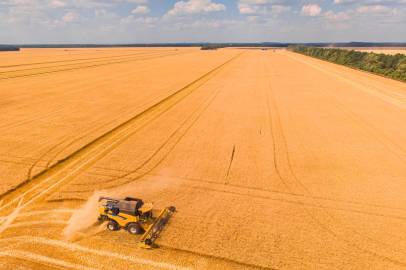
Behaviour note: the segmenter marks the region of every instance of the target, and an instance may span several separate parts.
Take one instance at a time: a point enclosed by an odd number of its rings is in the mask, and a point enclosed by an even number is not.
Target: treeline
[[[20,51],[20,48],[16,46],[8,45],[0,45],[0,51]]]
[[[160,43],[126,44],[25,44],[17,45],[17,47],[24,48],[94,48],[117,47],[194,47],[211,48],[208,46],[217,46],[213,49],[219,48],[228,47],[286,47],[292,45],[303,46],[326,47],[338,47],[342,48],[349,47],[406,47],[406,43],[379,43],[361,42],[339,43],[286,43],[272,42],[250,43],[217,43],[200,42],[196,43]]]
[[[158,44],[30,44],[20,45],[21,48],[108,48],[115,47],[113,48],[134,47],[200,47],[206,44],[190,43],[160,43]]]
[[[303,46],[288,46],[286,50],[325,60],[331,62],[370,72],[400,80],[406,81],[406,55],[400,54],[393,55],[362,52],[353,50],[352,51],[333,48],[329,49]]]

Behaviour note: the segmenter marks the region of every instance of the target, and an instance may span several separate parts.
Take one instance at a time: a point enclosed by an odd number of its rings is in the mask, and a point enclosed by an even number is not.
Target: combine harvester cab
[[[139,234],[144,233],[137,245],[143,248],[152,248],[157,246],[154,243],[167,222],[175,211],[175,206],[167,207],[162,210],[158,217],[154,219],[152,216],[153,203],[145,203],[140,199],[127,197],[123,200],[101,196],[98,201],[106,200],[106,203],[102,204],[99,209],[99,221],[109,221],[107,224],[107,230],[114,231],[123,228],[131,234]]]

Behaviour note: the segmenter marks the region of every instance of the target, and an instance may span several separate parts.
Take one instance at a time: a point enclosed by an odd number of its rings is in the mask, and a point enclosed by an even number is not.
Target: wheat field
[[[351,48],[344,48],[348,50],[353,50],[371,53],[372,52],[379,54],[381,54],[380,53],[393,55],[398,54],[406,54],[406,48],[404,47],[355,47]]]
[[[201,51],[197,48],[102,48],[98,49],[28,49],[0,54],[0,243],[0,269],[356,269],[406,269],[406,196],[406,84],[283,50],[222,49],[214,51]],[[137,247],[138,238],[123,230],[112,232],[97,222],[99,204],[96,199],[100,196],[135,197],[154,202],[156,215],[163,207],[174,205],[177,210],[157,240],[159,248],[147,251]]]

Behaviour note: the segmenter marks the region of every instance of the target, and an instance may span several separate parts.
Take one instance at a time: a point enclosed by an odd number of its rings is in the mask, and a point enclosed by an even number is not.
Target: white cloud
[[[312,17],[316,17],[320,15],[322,10],[320,6],[311,4],[310,5],[304,6],[303,7],[301,11],[301,15],[304,16]]]
[[[350,14],[353,14],[354,12],[353,10],[349,10],[345,12],[340,12],[336,14],[335,15],[333,11],[329,11],[324,14],[325,17],[331,20],[339,21],[348,20],[350,19]]]
[[[94,8],[109,7],[113,5],[115,3],[111,1],[112,2],[105,1],[107,2],[94,0],[95,1],[89,0],[71,0],[69,5],[67,6],[72,6],[78,8],[90,9]]]
[[[64,23],[63,22],[59,20],[54,20],[48,19],[46,20],[40,21],[39,24],[45,27],[49,30],[52,30],[56,28],[60,28],[64,27]]]
[[[360,1],[358,0],[334,0],[333,3],[334,4],[342,5],[351,4],[357,3]]]
[[[89,21],[89,20],[84,17],[80,14],[75,12],[69,12],[62,17],[62,21],[66,22],[75,23],[81,23]]]
[[[22,6],[11,7],[9,10],[9,14],[12,15],[22,15],[35,16],[35,14],[44,14],[42,10],[35,7],[26,6],[20,5]]]
[[[308,0],[240,0],[239,3],[242,3],[252,5],[273,5],[290,6],[294,6],[298,5],[307,4],[311,1]],[[323,2],[323,0],[313,0],[312,3],[318,3]]]
[[[206,13],[210,13],[214,12],[225,11],[226,9],[225,5],[221,4],[212,3],[212,1],[210,0],[189,0],[188,2],[180,1],[175,4],[173,9],[169,10],[163,17],[164,20],[167,20],[173,17],[182,17],[187,16],[191,14]]]
[[[252,23],[256,23],[260,21],[260,17],[258,16],[248,16],[247,18],[247,22]]]
[[[332,31],[333,30],[344,30],[348,28],[347,25],[343,24],[344,23],[332,24],[328,23],[322,26],[322,28],[326,30]]]
[[[1,2],[2,4],[15,5],[24,5],[28,4],[33,5],[39,5],[39,2],[36,0],[12,0],[8,1]]]
[[[398,8],[393,8],[395,9],[391,10],[391,14],[399,16],[403,16],[405,12],[403,12],[405,11]]]
[[[43,7],[39,6],[21,5],[17,5],[19,6],[14,6],[9,9],[9,19],[13,19],[10,21],[17,22],[21,22],[25,21],[27,22],[34,23],[42,20],[47,19],[47,15]]]
[[[200,29],[213,29],[215,30],[220,29],[224,29],[234,27],[239,25],[244,24],[244,22],[233,20],[225,20],[227,19],[221,20],[206,20],[202,19],[204,20],[198,20],[191,24],[176,23],[174,27],[176,30],[185,29],[193,29],[191,28]]]
[[[139,17],[136,21],[136,22],[148,24],[154,23],[159,21],[159,18],[157,17],[148,17],[144,19],[142,16],[140,19]]]
[[[357,12],[359,13],[374,14],[378,14],[387,13],[391,10],[388,7],[380,5],[375,5],[377,6],[362,6],[357,9]]]
[[[334,0],[333,3],[334,4],[342,5],[357,4],[374,5],[385,4],[390,5],[401,4],[405,4],[406,2],[406,0]]]
[[[104,32],[106,32],[117,31],[117,27],[113,25],[108,24],[103,26],[102,26],[97,29]]]
[[[67,3],[62,1],[56,0],[52,1],[49,5],[51,7],[59,8],[67,6]]]
[[[151,24],[159,21],[159,18],[157,17],[151,17],[143,18],[145,17],[136,18],[132,15],[129,16],[121,20],[121,22],[128,24],[137,23],[147,24]]]
[[[99,10],[95,10],[95,14],[96,18],[103,19],[114,19],[119,17],[114,13],[112,12],[106,12],[108,11],[101,9],[97,9]]]
[[[149,0],[123,0],[124,2],[135,3],[148,3],[151,1]],[[121,0],[117,0],[119,1]]]
[[[291,7],[289,6],[276,5],[272,5],[272,10],[274,13],[278,13],[289,12],[291,11]]]
[[[16,24],[20,23],[25,22],[25,19],[24,18],[12,17],[10,18],[9,18],[5,20],[2,21],[5,23],[12,24]]]
[[[142,14],[149,13],[150,11],[150,9],[146,6],[138,6],[136,9],[132,10],[132,13],[135,14]]]
[[[242,14],[259,14],[263,15],[267,14],[267,7],[261,6],[254,6],[247,4],[238,4],[239,13]]]
[[[183,26],[184,28],[189,27],[203,29],[216,29],[221,27],[221,25],[220,21],[216,20],[217,21],[197,21],[193,23],[190,25],[185,25]]]

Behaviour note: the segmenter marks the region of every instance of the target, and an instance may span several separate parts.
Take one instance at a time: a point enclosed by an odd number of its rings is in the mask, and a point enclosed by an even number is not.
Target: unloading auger
[[[153,203],[145,203],[140,199],[127,197],[123,200],[101,196],[98,201],[106,200],[106,203],[104,203],[100,206],[99,211],[100,215],[98,219],[101,221],[109,221],[107,224],[107,229],[111,231],[118,230],[122,228],[127,230],[131,234],[139,234],[144,233],[138,243],[140,247],[149,249],[156,246],[154,243],[168,221],[176,210],[173,206],[164,208],[155,220],[152,216]]]

